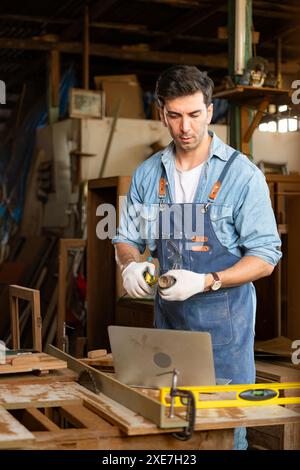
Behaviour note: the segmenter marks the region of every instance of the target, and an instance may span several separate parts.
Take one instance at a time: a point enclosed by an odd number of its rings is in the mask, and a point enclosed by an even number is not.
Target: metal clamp
[[[194,395],[190,391],[186,390],[178,389],[177,387],[179,371],[177,369],[173,369],[173,371],[169,371],[159,375],[163,375],[172,373],[172,382],[170,392],[171,401],[170,405],[169,418],[175,418],[174,411],[175,398],[178,397],[181,399],[182,404],[186,406],[186,420],[189,424],[184,430],[180,432],[172,433],[172,436],[178,439],[183,441],[187,440],[191,438],[194,430],[196,411],[196,407]]]

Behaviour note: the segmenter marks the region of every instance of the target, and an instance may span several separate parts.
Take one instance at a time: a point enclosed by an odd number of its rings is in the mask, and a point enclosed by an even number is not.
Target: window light
[[[294,118],[289,118],[288,121],[288,130],[291,131],[297,131],[298,129],[298,120]]]
[[[268,130],[268,123],[261,123],[259,126],[259,130],[262,132],[267,132]]]
[[[280,119],[278,122],[278,130],[280,133],[284,133],[288,132],[288,119],[284,118],[286,119]]]
[[[272,133],[276,132],[277,128],[276,121],[270,121],[268,124],[268,131],[270,132],[274,132]]]

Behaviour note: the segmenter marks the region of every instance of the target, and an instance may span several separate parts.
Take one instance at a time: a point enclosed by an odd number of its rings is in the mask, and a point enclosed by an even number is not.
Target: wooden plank
[[[269,358],[268,362],[262,361],[256,361],[255,365],[256,367],[256,372],[257,378],[263,379],[260,382],[264,382],[267,380],[271,382],[298,382],[300,378],[300,371],[292,368],[283,364],[282,365],[274,364],[272,360],[276,361],[276,356],[274,356]]]
[[[105,349],[98,349],[96,350],[92,350],[88,352],[88,358],[91,359],[96,359],[100,357],[106,356],[107,354],[107,350]]]
[[[42,319],[40,309],[40,293],[37,289],[33,291],[33,296],[31,301],[32,315],[32,326],[33,344],[33,348],[37,351],[42,351]]]
[[[58,431],[61,429],[60,428],[44,414],[38,409],[33,407],[29,407],[31,408],[26,408],[26,412],[33,421],[37,423],[37,425],[41,427],[42,429],[40,430],[54,431],[52,432]]]
[[[11,329],[12,339],[12,344],[14,349],[18,349],[20,348],[20,344],[19,323],[19,312],[18,299],[15,297],[11,295],[11,285],[9,288],[10,314]]]
[[[236,87],[215,93],[212,98],[227,99],[233,102],[247,106],[247,104],[252,105],[257,105],[264,99],[269,98],[272,103],[280,104],[285,103],[289,100],[292,93],[290,89],[283,89],[267,87],[258,87],[237,85]]]
[[[158,437],[157,435],[141,436],[124,436],[120,435],[112,436],[105,431],[92,430],[86,429],[69,429],[54,433],[37,432],[33,434],[37,440],[32,444],[26,446],[26,449],[61,450],[93,450],[133,450],[163,450],[167,449],[172,450],[227,450],[233,448],[233,429],[195,432],[190,440],[186,441],[181,441],[175,438],[169,433],[162,434]]]
[[[50,52],[50,61],[51,67],[50,71],[51,83],[51,91],[50,89],[51,97],[51,107],[59,107],[59,96],[60,74],[60,52],[54,49],[53,48]]]
[[[255,352],[262,353],[266,353],[270,355],[276,356],[280,358],[284,357],[291,358],[292,350],[292,340],[289,339],[283,336],[279,336],[270,340],[262,341],[255,341],[255,347],[254,345]],[[268,358],[272,359],[272,356]]]
[[[113,358],[111,353],[108,354],[102,357],[93,358],[84,358],[78,359],[84,364],[86,364],[95,367],[109,367],[112,371],[113,369]]]
[[[20,423],[6,410],[0,406],[0,449],[4,449],[19,448],[25,445],[32,443],[35,439],[34,435],[30,432]]]
[[[267,174],[266,177],[267,182],[280,183],[300,183],[300,175],[298,174],[291,174],[287,175],[277,174]]]
[[[10,360],[5,363],[9,364],[10,362],[11,366],[26,365],[35,363],[39,363],[39,359],[36,355],[32,354],[23,354],[19,356],[13,356]]]
[[[82,59],[83,59],[82,65],[83,73],[83,88],[86,90],[90,89],[89,88],[89,48],[90,44],[89,29],[89,5],[85,3],[84,8],[83,31],[83,55]]]
[[[26,287],[15,285],[11,285],[10,288],[10,292],[13,297],[16,297],[24,300],[31,301],[32,299],[32,291],[34,290]]]
[[[82,403],[82,399],[74,391],[71,384],[67,383],[55,383],[53,384],[45,384],[41,385],[35,384],[30,385],[28,384],[24,385],[6,384],[0,385],[0,405],[7,409],[15,409],[33,407],[50,407],[68,405],[74,405]]]
[[[70,370],[71,369],[65,369],[55,370],[50,370],[48,374],[44,376],[37,377],[37,375],[29,372],[25,374],[21,373],[11,374],[6,374],[0,375],[0,384],[16,384],[20,385],[29,384],[44,384],[58,382],[73,382],[77,380],[78,376],[75,372]]]
[[[24,372],[52,370],[55,369],[63,369],[67,367],[67,363],[66,362],[53,357],[45,353],[34,353],[26,355],[12,356],[6,356],[6,364],[0,364],[0,374],[12,374]]]
[[[74,426],[74,427],[93,429],[102,431],[106,428],[110,430],[115,427],[101,419],[99,419],[98,415],[93,412],[88,408],[83,405],[70,405],[68,406],[64,406],[60,408],[60,415],[66,418],[66,420]],[[119,428],[113,431],[113,434],[116,435],[120,433]]]
[[[269,405],[264,407],[254,407],[217,409],[207,409],[197,413],[195,429],[199,430],[210,429],[224,429],[230,427],[249,427],[280,424],[295,423],[300,423],[300,414],[278,405]]]
[[[300,425],[298,424],[288,424],[284,426],[283,443],[283,449],[286,450],[300,450]],[[299,411],[300,413],[300,408]]]

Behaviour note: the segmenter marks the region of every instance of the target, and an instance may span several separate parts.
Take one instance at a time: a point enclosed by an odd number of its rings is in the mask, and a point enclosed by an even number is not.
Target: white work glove
[[[155,266],[153,263],[145,262],[132,262],[122,271],[123,283],[123,287],[131,297],[140,298],[148,296],[154,294],[155,290],[149,286],[146,282],[143,274],[147,271],[154,276],[155,272]]]
[[[171,270],[166,273],[165,272],[165,276],[170,276],[175,277],[176,281],[174,285],[168,288],[159,290],[160,295],[164,300],[173,301],[182,301],[187,299],[195,294],[203,292],[205,287],[205,274],[201,274],[186,270],[180,269],[182,270]]]

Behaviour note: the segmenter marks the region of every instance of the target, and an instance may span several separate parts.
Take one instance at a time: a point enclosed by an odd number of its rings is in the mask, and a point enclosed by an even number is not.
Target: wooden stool
[[[10,285],[9,288],[10,314],[11,323],[12,343],[13,349],[20,349],[20,339],[19,316],[19,307],[18,300],[21,299],[30,302],[32,314],[32,327],[33,345],[33,349],[39,352],[42,352],[42,321],[40,311],[40,292],[37,290],[15,285]]]

